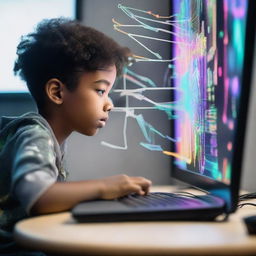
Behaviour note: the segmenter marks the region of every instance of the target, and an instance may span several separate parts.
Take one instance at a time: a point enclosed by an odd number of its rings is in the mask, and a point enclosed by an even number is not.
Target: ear
[[[47,96],[50,101],[58,105],[62,104],[63,102],[63,94],[64,84],[59,80],[55,78],[51,79],[47,82],[45,87],[46,93]]]

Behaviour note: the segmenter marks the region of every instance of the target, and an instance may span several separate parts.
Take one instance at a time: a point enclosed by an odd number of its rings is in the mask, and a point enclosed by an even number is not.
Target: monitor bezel
[[[246,21],[245,49],[244,62],[244,67],[241,80],[243,85],[241,91],[240,102],[238,111],[237,126],[234,142],[234,148],[232,162],[232,175],[229,185],[213,179],[209,177],[198,174],[191,171],[183,170],[176,166],[174,162],[175,158],[172,156],[171,167],[171,176],[178,180],[186,183],[196,188],[210,193],[213,195],[223,198],[226,203],[226,213],[233,213],[237,208],[239,193],[241,176],[243,164],[242,163],[245,144],[246,126],[250,95],[250,91],[252,80],[253,55],[255,38],[255,27],[250,24],[256,24],[255,12],[253,12],[256,8],[256,1],[248,1],[248,9]],[[174,119],[172,122],[172,133],[174,136]],[[218,5],[220,3],[223,1],[218,1]],[[174,146],[173,144],[172,150],[174,150]]]

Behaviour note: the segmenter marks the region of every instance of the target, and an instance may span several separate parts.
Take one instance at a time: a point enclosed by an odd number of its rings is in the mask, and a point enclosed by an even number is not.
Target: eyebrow
[[[108,86],[110,86],[110,82],[109,81],[104,79],[102,79],[95,81],[94,84],[104,83],[105,84]]]

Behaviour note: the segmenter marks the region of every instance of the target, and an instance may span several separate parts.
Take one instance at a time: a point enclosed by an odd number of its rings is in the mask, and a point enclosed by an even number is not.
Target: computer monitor
[[[172,172],[173,177],[216,195],[224,195],[228,203],[232,197],[232,203],[227,205],[229,212],[235,211],[237,200],[232,193],[238,190],[242,164],[242,160],[249,96],[255,29],[255,1],[237,0],[200,1],[178,0],[172,0],[173,6],[174,19],[172,23],[173,27],[173,49],[172,53],[175,60],[172,66],[173,70],[173,85],[175,89],[173,99],[176,104],[175,113],[176,117],[173,122],[173,136],[176,141],[173,148],[169,154],[173,156],[172,161],[173,165]]]

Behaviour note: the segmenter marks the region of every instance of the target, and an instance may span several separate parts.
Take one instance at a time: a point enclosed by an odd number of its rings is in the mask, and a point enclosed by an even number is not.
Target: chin
[[[78,132],[80,133],[87,136],[93,136],[97,134],[98,133],[98,129],[94,130],[88,131],[82,131]]]

